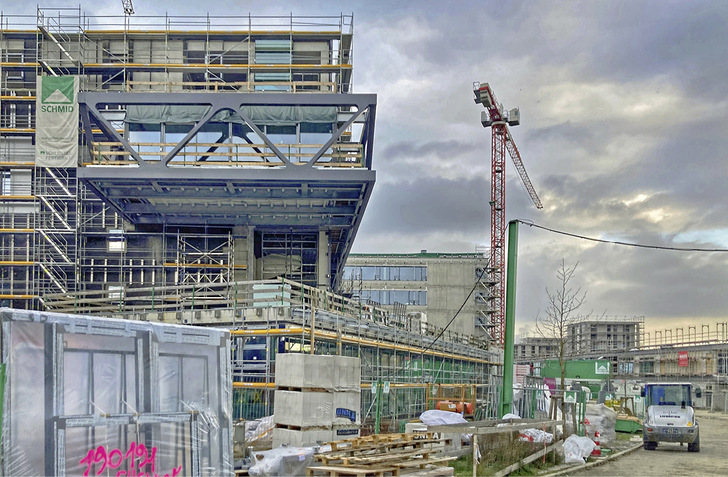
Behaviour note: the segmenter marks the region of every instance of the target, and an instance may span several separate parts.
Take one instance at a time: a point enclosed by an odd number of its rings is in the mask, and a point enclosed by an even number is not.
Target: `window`
[[[0,115],[2,119],[1,123],[1,127],[18,128],[26,128],[31,127],[32,123],[31,119],[35,104],[28,102],[20,102],[16,103],[6,102],[1,103],[2,109]]]
[[[293,52],[292,63],[295,64],[301,64],[318,65],[322,64],[322,51],[301,51],[297,50]]]
[[[291,40],[257,40],[255,43],[255,63],[259,65],[289,65],[292,63],[291,54]],[[255,82],[268,83],[256,86],[257,91],[291,91],[291,75],[287,72],[271,72],[269,73],[255,73],[254,78]],[[273,83],[287,83],[283,85],[277,85]]]
[[[318,91],[321,89],[319,83],[320,79],[320,75],[316,73],[293,73],[293,82],[304,83],[302,84],[297,84],[295,88],[298,91]],[[317,84],[310,84],[315,83]]]
[[[489,326],[488,319],[487,317],[480,315],[475,315],[474,318],[475,328],[486,328]],[[525,353],[525,346],[521,346],[522,353]]]
[[[292,62],[291,52],[292,46],[290,40],[257,40],[255,43],[255,64],[277,64],[290,65]]]
[[[11,175],[10,171],[0,171],[0,193],[3,195],[12,195],[11,189],[12,191]]]
[[[0,186],[2,195],[31,195],[32,183],[31,170],[13,169],[9,171],[2,171],[0,178]]]
[[[488,300],[492,298],[487,292],[476,292],[474,296],[475,303],[478,304],[484,304],[488,302]]]
[[[403,267],[391,266],[349,266],[345,268],[345,273],[344,277],[348,279],[352,278],[367,281],[417,281],[415,282],[427,281],[427,267],[423,266],[407,266]]]
[[[255,86],[255,91],[290,91],[291,89],[290,79],[291,77],[289,73],[254,73],[254,81],[257,83],[264,83]],[[280,85],[276,83],[281,83]]]
[[[665,384],[657,386],[648,387],[647,405],[679,405],[684,401],[689,407],[691,404],[691,398],[689,390],[689,385],[670,385]]]
[[[427,306],[427,290],[362,290],[361,300],[367,302],[373,302],[382,305],[391,305],[398,303],[415,306]]]

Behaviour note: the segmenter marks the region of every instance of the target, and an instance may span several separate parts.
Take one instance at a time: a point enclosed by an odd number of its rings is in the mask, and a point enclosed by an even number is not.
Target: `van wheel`
[[[699,435],[694,442],[688,444],[688,452],[700,452],[700,448]]]
[[[646,450],[655,450],[657,447],[657,442],[644,441],[643,444],[643,448]]]

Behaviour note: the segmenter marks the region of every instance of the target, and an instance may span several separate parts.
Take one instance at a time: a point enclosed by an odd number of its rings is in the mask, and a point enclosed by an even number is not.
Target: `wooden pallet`
[[[452,477],[455,470],[451,467],[437,467],[424,470],[420,469],[413,472],[406,472],[399,468],[379,467],[367,468],[363,468],[344,466],[314,466],[306,468],[306,477],[324,476],[333,477],[405,477],[409,476],[426,477]]]
[[[374,445],[383,443],[398,442],[407,442],[434,439],[434,433],[411,433],[407,434],[397,433],[393,434],[378,434],[336,441],[330,443],[332,447],[332,451],[354,448],[359,448],[368,445]]]
[[[309,468],[307,475],[312,476],[327,475],[331,477],[359,476],[364,477],[405,475],[414,472],[418,475],[425,473],[434,477],[452,475],[451,468],[442,466],[457,457],[443,456],[440,452],[450,440],[434,439],[432,432],[423,434],[396,434],[376,435],[338,441],[331,443],[332,451],[314,455],[314,459],[319,463]]]
[[[401,448],[389,449],[385,448],[371,449],[367,452],[343,452],[316,454],[315,459],[327,465],[332,464],[356,465],[367,464],[372,464],[393,461],[398,462],[404,459],[423,457],[427,457],[431,454],[439,452],[439,449],[424,448],[424,449]]]
[[[346,466],[311,466],[306,469],[306,477],[320,476],[339,477],[347,477],[351,476],[360,477],[379,477],[400,476],[399,469],[392,467],[370,467],[366,468]]]

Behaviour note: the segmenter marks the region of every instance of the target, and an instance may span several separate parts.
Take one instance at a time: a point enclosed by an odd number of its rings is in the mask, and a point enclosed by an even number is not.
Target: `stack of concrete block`
[[[462,435],[457,433],[435,433],[434,438],[443,440],[440,444],[433,445],[433,447],[443,447],[443,450],[447,452],[452,451],[460,451],[462,444]],[[420,434],[430,432],[426,424],[419,422],[410,422],[405,424],[405,433],[410,434]]]
[[[359,358],[337,356],[289,353],[276,355],[276,365],[274,415],[273,448],[286,444],[292,446],[311,446],[319,443],[359,436],[361,423],[360,416],[361,398],[360,394],[361,366]]]

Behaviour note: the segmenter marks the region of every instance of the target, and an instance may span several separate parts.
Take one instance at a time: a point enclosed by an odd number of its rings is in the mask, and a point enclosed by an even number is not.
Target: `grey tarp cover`
[[[308,106],[290,105],[278,106],[256,105],[242,105],[241,110],[257,125],[290,125],[303,122],[312,123],[332,123],[336,121],[336,106]],[[198,121],[209,111],[210,107],[205,105],[127,105],[127,109],[125,121],[129,123],[153,124],[168,123],[193,123]],[[212,121],[244,123],[241,117],[232,110],[223,110],[215,114]]]

